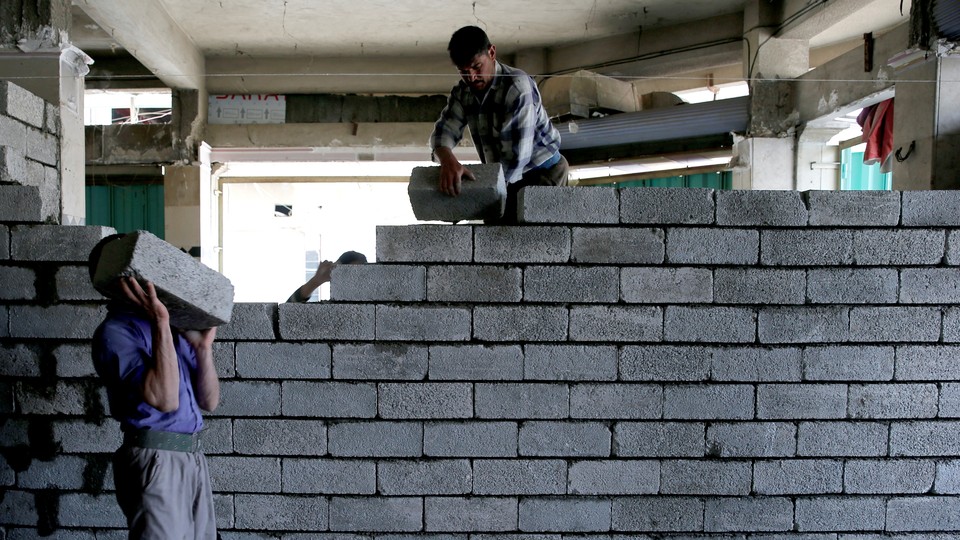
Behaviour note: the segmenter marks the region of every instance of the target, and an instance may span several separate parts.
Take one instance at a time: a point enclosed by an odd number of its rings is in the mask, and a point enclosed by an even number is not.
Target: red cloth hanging
[[[858,116],[857,121],[863,130],[862,141],[866,143],[866,148],[864,154],[864,164],[869,165],[876,163],[881,163],[881,173],[891,172],[892,166],[893,136],[894,105],[892,98],[864,108]]]

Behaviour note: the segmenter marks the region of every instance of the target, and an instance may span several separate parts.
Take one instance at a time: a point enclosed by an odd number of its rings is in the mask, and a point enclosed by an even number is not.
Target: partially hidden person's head
[[[345,251],[336,261],[337,264],[363,264],[367,263],[367,259],[365,255],[361,253],[354,251]]]
[[[118,240],[126,236],[125,234],[120,233],[107,236],[100,240],[92,249],[88,257],[88,269],[91,283],[93,283],[96,272],[97,266],[100,260],[104,247],[108,244],[116,240]]]
[[[488,88],[496,73],[496,48],[491,43],[486,33],[481,28],[474,26],[465,26],[456,31],[452,36],[448,45],[448,50],[451,60],[458,69],[461,77],[471,88],[477,91],[483,91]]]

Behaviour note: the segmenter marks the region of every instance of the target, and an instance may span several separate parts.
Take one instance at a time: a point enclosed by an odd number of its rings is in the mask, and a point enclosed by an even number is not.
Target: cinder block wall
[[[333,275],[331,302],[316,304],[237,304],[231,322],[217,333],[216,357],[224,398],[205,435],[224,539],[530,540],[652,538],[847,540],[956,538],[960,525],[960,192],[714,192],[709,190],[546,188],[524,193],[524,226],[387,226],[378,230],[377,264],[339,267]],[[0,356],[0,538],[122,539],[122,517],[113,498],[109,458],[121,439],[90,363],[89,338],[103,314],[103,302],[86,280],[85,254],[109,229],[38,224],[3,212],[0,230]]]

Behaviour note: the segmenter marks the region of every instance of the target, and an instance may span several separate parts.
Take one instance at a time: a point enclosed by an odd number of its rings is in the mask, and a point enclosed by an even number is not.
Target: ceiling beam
[[[810,2],[809,0],[786,0],[781,7],[780,29],[776,37],[786,39],[802,39],[809,40],[837,25],[846,24],[849,17],[872,4],[875,0],[838,0]]]

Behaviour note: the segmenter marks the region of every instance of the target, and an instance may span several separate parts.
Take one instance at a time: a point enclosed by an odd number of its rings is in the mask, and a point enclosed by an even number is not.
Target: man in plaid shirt
[[[523,71],[496,61],[496,49],[483,30],[475,26],[466,26],[455,32],[449,42],[448,51],[461,76],[461,80],[452,90],[447,104],[436,123],[430,141],[434,158],[441,164],[440,191],[452,196],[459,195],[462,176],[473,179],[473,174],[457,160],[452,150],[463,137],[464,128],[468,126],[482,163],[500,163],[507,183],[507,203],[503,222],[513,222],[516,217],[516,195],[520,188],[531,185],[567,185],[568,163],[559,152],[560,137],[543,108],[535,81]]]

